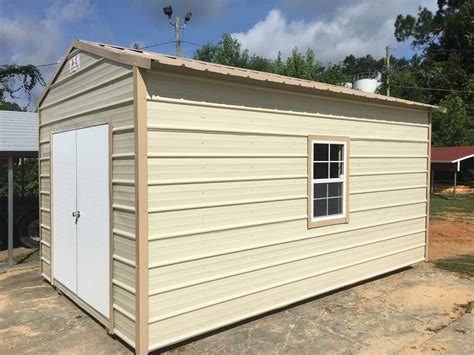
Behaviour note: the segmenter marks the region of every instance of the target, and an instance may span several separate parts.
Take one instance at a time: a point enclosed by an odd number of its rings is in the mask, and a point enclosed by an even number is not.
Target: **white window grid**
[[[330,220],[344,218],[346,215],[346,187],[347,155],[347,142],[343,141],[323,140],[312,140],[311,145],[312,149],[311,154],[311,177],[312,181],[311,188],[311,195],[309,196],[311,199],[311,221],[314,222]],[[327,184],[329,183],[342,183],[342,192],[341,190],[343,206],[342,213],[324,216],[314,217],[314,201],[319,199],[314,198],[314,184]],[[314,148],[315,144],[328,144],[328,160],[322,161],[314,161]],[[322,179],[314,179],[314,163],[328,163],[328,178]],[[343,152],[344,160],[330,160],[330,148],[331,144],[336,145],[343,145]],[[330,178],[330,163],[342,163],[342,174],[337,178]],[[325,198],[321,198],[321,200],[330,199],[329,196]]]

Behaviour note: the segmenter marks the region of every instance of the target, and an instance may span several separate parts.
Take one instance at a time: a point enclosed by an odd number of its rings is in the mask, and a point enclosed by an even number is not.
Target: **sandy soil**
[[[438,216],[436,219],[430,221],[429,246],[428,250],[429,256],[429,260],[435,260],[448,257],[465,254],[474,253],[474,216],[472,215],[459,213],[449,213]]]
[[[434,189],[436,193],[447,194],[448,194],[452,193],[453,189],[453,185],[440,185],[436,184]],[[459,185],[457,186],[456,187],[456,193],[459,194],[473,194],[474,192],[474,187],[472,187],[464,185]]]

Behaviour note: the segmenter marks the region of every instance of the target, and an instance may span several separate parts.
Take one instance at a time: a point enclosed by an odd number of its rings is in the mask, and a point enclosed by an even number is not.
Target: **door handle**
[[[75,211],[77,212],[72,212],[72,217],[75,218],[75,222],[77,225],[77,222],[80,216],[80,211]]]

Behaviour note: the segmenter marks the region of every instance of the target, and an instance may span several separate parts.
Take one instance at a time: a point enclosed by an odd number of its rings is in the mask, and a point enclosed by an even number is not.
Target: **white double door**
[[[109,195],[109,137],[107,124],[81,129],[53,134],[52,145],[52,155],[53,241],[53,266],[54,278],[107,318],[109,317]]]

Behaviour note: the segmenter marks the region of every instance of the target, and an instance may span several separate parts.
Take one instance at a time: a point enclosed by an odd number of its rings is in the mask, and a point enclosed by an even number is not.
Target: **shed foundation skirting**
[[[430,112],[442,108],[305,81],[82,41],[75,40],[39,102],[40,120],[39,172],[41,223],[41,275],[140,354],[179,342],[232,323],[254,316],[421,261],[425,258],[428,227]],[[52,177],[51,138],[52,133],[93,126],[103,123],[109,124],[109,216],[109,267],[110,315],[108,319],[55,279],[55,239]],[[68,61],[78,55],[80,68],[70,72]],[[324,223],[314,222],[322,212]]]

